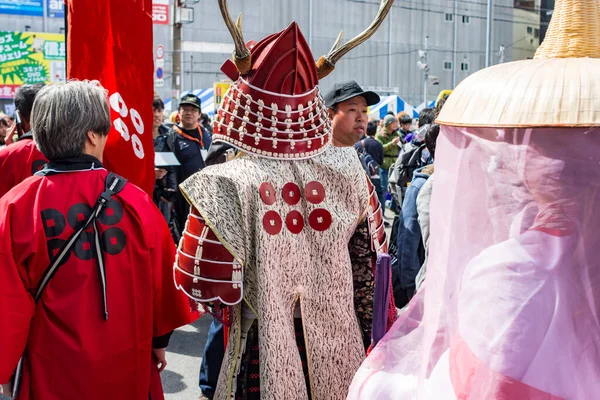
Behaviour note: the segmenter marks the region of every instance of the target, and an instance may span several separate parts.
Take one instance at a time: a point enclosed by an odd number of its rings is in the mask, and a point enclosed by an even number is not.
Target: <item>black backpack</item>
[[[374,185],[380,185],[380,167],[376,160],[366,151],[364,143],[364,139],[359,143],[361,143],[361,148],[357,149],[358,156],[365,171],[371,180]]]
[[[398,197],[399,204],[402,204],[406,190],[412,180],[414,171],[424,165],[422,161],[422,152],[426,147],[425,143],[418,146],[409,143],[404,145],[395,164],[394,164],[392,173],[390,177],[390,184],[395,185],[396,190]]]

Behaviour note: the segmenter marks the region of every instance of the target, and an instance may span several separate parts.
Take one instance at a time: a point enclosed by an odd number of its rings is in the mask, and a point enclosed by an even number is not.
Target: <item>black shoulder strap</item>
[[[127,180],[119,175],[110,172],[107,176],[105,182],[105,189],[98,198],[96,204],[85,223],[76,231],[68,239],[53,258],[41,278],[39,282],[35,297],[36,302],[40,299],[45,289],[54,275],[55,275],[63,260],[75,244],[82,232],[89,228],[92,224],[97,235],[96,219],[112,199],[112,196],[120,192],[124,187]],[[102,265],[101,277],[103,281],[103,290],[105,298],[105,282],[104,275],[103,260],[100,260]],[[102,255],[101,249],[96,245],[97,255]],[[107,320],[107,313],[106,302],[104,298],[105,308],[105,317]],[[99,245],[99,240],[94,244]]]

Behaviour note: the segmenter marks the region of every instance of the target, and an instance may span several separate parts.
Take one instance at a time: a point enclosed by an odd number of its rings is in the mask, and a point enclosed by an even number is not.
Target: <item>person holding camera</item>
[[[174,167],[155,167],[156,178],[153,196],[153,200],[165,218],[168,224],[171,224],[173,204],[177,195],[177,173]],[[164,102],[158,97],[155,97],[153,101],[153,130],[154,152],[171,152],[167,144],[169,129],[163,123]]]

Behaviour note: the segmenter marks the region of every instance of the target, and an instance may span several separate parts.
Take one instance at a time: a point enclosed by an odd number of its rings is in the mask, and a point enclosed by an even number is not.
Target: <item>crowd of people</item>
[[[331,122],[332,145],[339,147],[353,147],[383,206],[391,202],[390,213],[395,214],[392,240],[398,244],[392,246],[394,295],[397,305],[403,306],[414,292],[416,275],[422,263],[421,231],[415,221],[426,213],[427,206],[422,204],[423,213],[417,213],[417,197],[428,177],[432,175],[436,136],[439,129],[433,122],[436,110],[424,109],[419,116],[417,132],[412,132],[413,120],[407,114],[387,115],[380,121],[368,118],[367,108],[380,100],[375,93],[363,91],[355,81],[338,83],[324,98]],[[16,186],[28,194],[45,181],[38,176],[51,177],[58,171],[64,172],[85,170],[96,171],[102,168],[101,159],[108,127],[83,126],[82,116],[72,114],[69,118],[44,110],[45,115],[40,115],[42,100],[35,101],[39,96],[53,103],[64,101],[68,92],[87,99],[97,97],[103,92],[97,84],[85,82],[74,82],[62,85],[24,85],[16,91],[15,106],[20,116],[19,125],[4,115],[1,120],[6,129],[2,131],[10,144],[0,151],[0,172],[3,178],[0,188],[0,197]],[[165,123],[164,104],[159,97],[154,97],[152,133],[155,153],[173,153],[177,161],[168,165],[157,165],[155,169],[156,179],[152,199],[166,223],[173,244],[180,243],[191,207],[178,186],[191,176],[209,166],[233,160],[240,150],[227,142],[213,141],[207,122],[208,116],[201,114],[201,101],[196,95],[188,94],[181,99],[178,111]],[[214,394],[225,352],[223,322],[215,318],[211,324],[200,370],[199,385],[204,396],[211,399]],[[64,241],[55,243],[48,242],[48,253],[38,261],[38,268],[51,261],[59,250],[64,250]],[[61,216],[50,217],[42,212],[44,222],[41,227],[46,236],[60,233],[55,230]],[[40,131],[55,120],[58,125],[48,133],[54,140],[44,146],[43,137],[35,132],[36,114]],[[159,350],[168,344],[168,333],[163,340],[157,333],[155,351],[159,366],[164,367],[166,360]],[[68,205],[82,200],[81,194],[73,193],[77,201],[63,196],[65,211],[61,215],[69,216]],[[170,267],[164,256],[153,255],[158,270]],[[97,107],[99,122],[105,117],[103,108],[94,102],[85,107]],[[25,257],[32,249],[24,250],[24,254],[2,254],[12,260]],[[59,137],[58,132],[70,124],[73,135]],[[67,142],[77,135],[76,148],[65,149]],[[14,191],[4,199],[5,207],[15,199]],[[9,225],[11,217],[3,222],[3,229],[15,229]],[[412,154],[419,154],[408,163],[403,159]],[[366,349],[370,345],[368,333],[364,339]],[[155,214],[144,210],[145,205],[135,212]],[[93,195],[93,186],[83,198]],[[30,238],[31,232],[23,232],[23,238]],[[50,193],[61,188],[44,188]],[[33,307],[28,318],[37,313]],[[113,193],[118,200],[124,194]],[[156,239],[164,246],[164,237]],[[143,200],[137,199],[126,202],[138,203]],[[346,95],[339,96],[340,87]],[[42,267],[34,276],[44,272]],[[13,242],[20,238],[13,235]],[[76,179],[77,173],[68,180]]]
[[[580,47],[590,33],[580,27],[600,19],[600,4],[558,2],[548,33],[550,46],[540,48],[538,59],[504,64],[470,76],[445,98],[413,117],[404,113],[369,120],[369,108],[381,99],[354,81],[339,82],[322,95],[318,86],[345,54],[371,37],[393,5],[384,0],[370,28],[316,60],[296,23],[257,42],[243,40],[241,23],[234,23],[224,0],[218,5],[235,45],[233,56],[220,69],[232,82],[212,122],[202,114],[201,100],[192,93],[184,95],[166,123],[162,100],[154,98],[152,132],[155,160],[153,193],[147,193],[110,169],[106,147],[112,127],[109,95],[98,81],[76,80],[46,85],[24,85],[15,92],[15,118],[0,115],[0,319],[0,392],[20,400],[123,399],[164,400],[160,374],[167,365],[166,351],[174,331],[207,313],[213,317],[198,375],[202,400],[497,399],[592,399],[600,392],[600,331],[597,319],[598,299],[598,170],[600,147],[596,97],[586,96],[600,69],[591,68],[600,56],[597,46]],[[568,80],[573,69],[584,78],[571,82],[576,91],[552,84],[544,107],[537,98],[549,75]],[[504,82],[518,82],[507,96]]]
[[[365,136],[354,146],[365,169],[377,191],[381,206],[384,211],[389,203],[388,217],[393,219],[392,224],[385,220],[385,225],[392,227],[390,238],[390,254],[392,258],[392,277],[395,302],[397,307],[402,307],[408,303],[414,294],[416,287],[424,278],[423,272],[419,281],[417,276],[425,264],[429,226],[428,214],[434,168],[435,143],[441,127],[434,122],[445,101],[445,97],[438,100],[435,108],[425,108],[419,114],[415,124],[413,118],[404,111],[395,116],[391,110],[381,119],[370,118]]]

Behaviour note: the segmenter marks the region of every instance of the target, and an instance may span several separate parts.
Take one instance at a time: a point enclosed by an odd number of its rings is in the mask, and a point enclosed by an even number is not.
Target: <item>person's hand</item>
[[[228,162],[234,160],[236,155],[235,152],[236,151],[232,149],[228,149],[226,152],[226,162]]]
[[[399,137],[395,137],[392,141],[392,144],[396,145],[400,142],[400,138]]]
[[[164,348],[160,349],[153,349],[153,352],[156,359],[158,370],[159,374],[160,373],[164,370],[167,365],[166,356],[166,350],[167,349]]]
[[[163,179],[166,175],[168,171],[164,169],[160,168],[155,168],[156,180],[158,180]]]
[[[17,125],[16,123],[12,123],[12,125],[7,129],[5,137],[5,144],[7,145],[11,144],[15,141],[15,137],[17,134]]]

